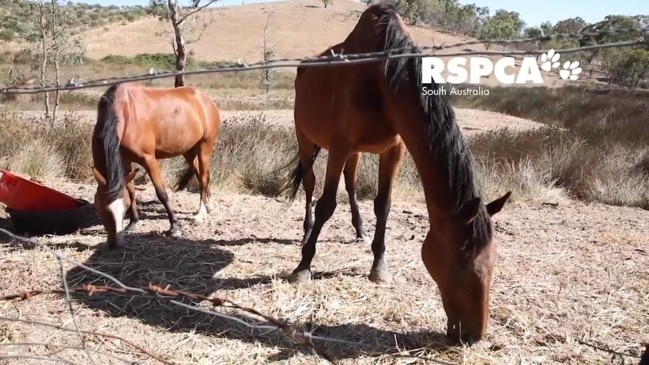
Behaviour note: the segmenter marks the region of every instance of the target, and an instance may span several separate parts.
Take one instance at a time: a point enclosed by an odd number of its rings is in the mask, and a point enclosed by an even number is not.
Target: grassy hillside
[[[118,24],[124,25],[137,20],[146,15],[144,7],[140,6],[116,7],[118,6],[103,6],[96,4],[77,4],[70,2],[65,8],[70,15],[68,25],[72,28],[74,33],[80,33],[94,28],[98,28],[109,25]],[[27,21],[34,14],[30,9],[34,2],[23,0],[0,0],[0,41],[7,42],[16,42],[21,43],[32,39],[37,36],[37,29],[33,25],[36,23]]]
[[[250,63],[263,60],[264,28],[268,22],[267,41],[274,54],[274,58],[298,58],[314,56],[332,45],[343,41],[355,26],[366,5],[355,1],[340,0],[325,9],[320,0],[298,0],[263,4],[251,4],[213,9],[203,11],[197,21],[198,24],[209,23],[199,40],[188,45],[189,57],[203,67],[210,64],[243,60]],[[160,69],[171,69],[168,58],[173,55],[168,24],[144,13],[144,9],[136,7],[123,9],[76,5],[73,9],[79,12],[79,16],[71,17],[79,24],[77,36],[83,43],[87,60],[84,66],[73,68],[76,78],[112,76],[118,74],[142,73],[153,67]],[[421,46],[442,45],[448,46],[476,39],[452,35],[439,29],[412,25],[408,28],[416,42]],[[5,66],[17,68],[14,55],[29,46],[21,36],[13,42],[5,43]],[[443,54],[471,51],[485,51],[485,46],[478,45],[450,47],[437,53],[444,59]],[[563,85],[556,72],[544,73],[547,86]],[[484,86],[497,86],[498,82],[492,77],[482,81]],[[197,32],[187,31],[186,40],[197,38]],[[19,14],[17,9],[25,9],[24,5],[13,5],[15,14]],[[98,67],[96,61],[107,60],[107,66]],[[165,65],[160,63],[160,58],[167,58]],[[493,61],[501,56],[489,56]],[[489,50],[500,50],[495,45]],[[137,58],[136,63],[126,58]]]

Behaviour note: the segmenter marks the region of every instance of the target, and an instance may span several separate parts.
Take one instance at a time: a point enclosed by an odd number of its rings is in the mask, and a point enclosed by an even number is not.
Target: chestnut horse
[[[154,185],[156,194],[166,210],[170,224],[168,235],[179,236],[178,219],[170,207],[168,195],[162,178],[158,159],[165,159],[182,155],[190,166],[178,185],[185,184],[195,174],[198,178],[200,193],[199,206],[194,218],[198,222],[211,212],[210,199],[210,162],[220,130],[221,122],[219,108],[209,96],[193,87],[163,88],[150,88],[137,83],[124,83],[112,86],[102,95],[98,104],[97,119],[92,138],[93,174],[98,184],[95,196],[95,207],[107,232],[109,247],[114,248],[124,244],[123,232],[131,230],[139,220],[136,203],[133,179],[137,171],[132,170],[132,162],[144,167]],[[126,213],[130,219],[128,226],[123,230],[123,220]]]
[[[295,199],[301,180],[308,197],[314,180],[312,164],[321,147],[329,151],[323,192],[315,207],[315,221],[307,230],[308,238],[302,249],[302,258],[289,278],[292,283],[311,280],[311,262],[314,257],[319,234],[337,206],[336,193],[341,173],[353,164],[358,152],[379,154],[378,193],[374,201],[376,224],[374,236],[371,246],[374,258],[368,278],[377,283],[391,280],[384,259],[386,225],[390,209],[393,184],[406,150],[412,155],[422,183],[428,212],[430,229],[422,245],[421,256],[427,270],[439,288],[443,306],[447,316],[447,335],[451,340],[472,343],[479,341],[485,334],[488,323],[490,285],[496,257],[496,244],[493,236],[494,230],[490,217],[499,212],[510,197],[511,191],[485,205],[481,198],[475,181],[471,155],[464,142],[452,108],[444,94],[427,96],[422,94],[422,63],[420,58],[411,57],[323,66],[298,67],[295,83],[295,100],[294,119],[299,161],[293,173],[291,199]],[[394,5],[376,4],[367,8],[360,17],[357,24],[344,41],[323,52],[322,56],[335,52],[348,54],[374,52],[404,47],[414,52],[419,52]],[[437,84],[427,85],[431,89],[439,88]]]

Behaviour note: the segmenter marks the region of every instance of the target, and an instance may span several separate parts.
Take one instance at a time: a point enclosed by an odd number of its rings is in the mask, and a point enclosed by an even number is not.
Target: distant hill
[[[119,7],[115,6],[105,6],[89,4],[77,4],[70,2],[65,7],[70,13],[68,25],[72,27],[74,33],[80,33],[89,29],[98,28],[112,24],[126,24],[141,18],[147,15],[144,7],[140,6]],[[29,39],[37,35],[38,30],[33,26],[34,22],[25,21],[31,16],[30,6],[35,2],[24,0],[0,0],[0,42],[21,42]]]
[[[241,59],[250,62],[260,61],[263,57],[264,26],[269,21],[268,40],[275,52],[275,58],[296,58],[313,56],[330,46],[343,40],[355,26],[366,5],[355,0],[337,0],[325,9],[321,0],[298,0],[269,3],[239,5],[205,10],[202,17],[210,17],[215,21],[207,27],[199,41],[188,46],[191,57],[205,61],[234,61]],[[78,35],[83,38],[87,51],[86,56],[93,59],[101,59],[109,55],[132,56],[145,53],[171,53],[169,25],[143,13],[143,8],[136,7],[123,14],[130,14],[129,18],[98,26],[87,25]],[[469,38],[463,38],[435,29],[417,26],[409,26],[411,34],[419,45],[449,45],[476,40]],[[484,45],[479,44],[445,49],[439,54],[469,51],[485,51]],[[119,10],[115,7],[91,11],[104,13]],[[10,46],[14,50],[23,47],[20,43],[12,42]],[[486,86],[498,84],[493,78],[485,81]],[[558,78],[555,73],[549,76],[555,83]],[[97,7],[87,6],[86,12]],[[498,49],[492,46],[490,50]],[[112,19],[119,17],[115,14]]]

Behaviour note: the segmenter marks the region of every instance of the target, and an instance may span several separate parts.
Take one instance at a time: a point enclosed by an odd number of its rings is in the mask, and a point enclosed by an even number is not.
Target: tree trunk
[[[41,86],[45,86],[47,66],[48,60],[47,54],[48,52],[46,38],[45,3],[41,0],[39,3],[40,16],[39,19],[39,28],[41,40],[42,61],[40,67],[40,80]],[[49,92],[45,92],[44,101],[45,113],[45,117],[46,121],[50,118],[50,103]]]
[[[182,36],[183,35],[176,31],[176,47],[177,51],[176,56],[176,71],[184,71],[186,67],[186,58],[185,45],[184,40]],[[177,75],[175,78],[175,87],[180,87],[185,85],[185,79],[184,75]]]
[[[178,16],[176,5],[176,1],[172,0],[168,0],[168,6],[170,13],[170,19],[174,32],[175,37],[175,41],[176,71],[184,71],[186,67],[186,47],[185,43],[180,26]],[[184,75],[177,75],[175,78],[175,82],[174,87],[180,87],[185,85],[185,79]]]
[[[61,51],[60,46],[58,43],[58,39],[57,34],[59,30],[58,25],[57,11],[56,7],[57,3],[57,0],[51,0],[52,10],[52,18],[53,22],[52,27],[52,41],[54,45],[54,58],[55,84],[57,87],[60,86],[60,57]],[[60,91],[56,89],[55,94],[55,98],[54,105],[52,111],[52,118],[51,123],[54,124],[56,120],[56,114],[59,106],[60,98]]]

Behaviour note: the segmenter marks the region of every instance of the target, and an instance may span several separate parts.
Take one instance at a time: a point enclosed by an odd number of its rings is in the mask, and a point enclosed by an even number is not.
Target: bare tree
[[[149,13],[158,16],[159,20],[169,22],[171,26],[173,35],[171,42],[172,47],[176,60],[176,71],[185,71],[187,64],[187,46],[200,40],[204,32],[209,25],[213,23],[214,19],[210,17],[203,17],[199,20],[198,13],[219,0],[189,0],[190,5],[186,6],[179,5],[177,0],[150,0]],[[178,75],[175,79],[175,87],[185,86],[185,79],[184,75]]]
[[[32,2],[32,13],[35,17],[34,22],[39,35],[33,40],[37,45],[31,52],[34,65],[38,65],[41,85],[47,85],[51,70],[54,75],[54,84],[61,85],[62,65],[76,65],[82,63],[85,52],[84,46],[80,39],[72,37],[70,33],[70,23],[74,16],[67,7],[60,5],[57,0],[50,0],[48,4],[43,0],[38,0],[37,4]],[[45,117],[51,124],[55,122],[57,112],[60,102],[60,91],[54,91],[54,106],[51,105],[50,93],[45,93],[44,101]]]
[[[274,49],[270,43],[268,39],[268,35],[270,28],[270,14],[268,14],[266,23],[264,28],[263,41],[263,57],[265,62],[271,61],[275,55]],[[274,79],[274,74],[275,70],[271,68],[264,68],[262,74],[262,84],[265,89],[265,93],[269,93],[273,83]]]

